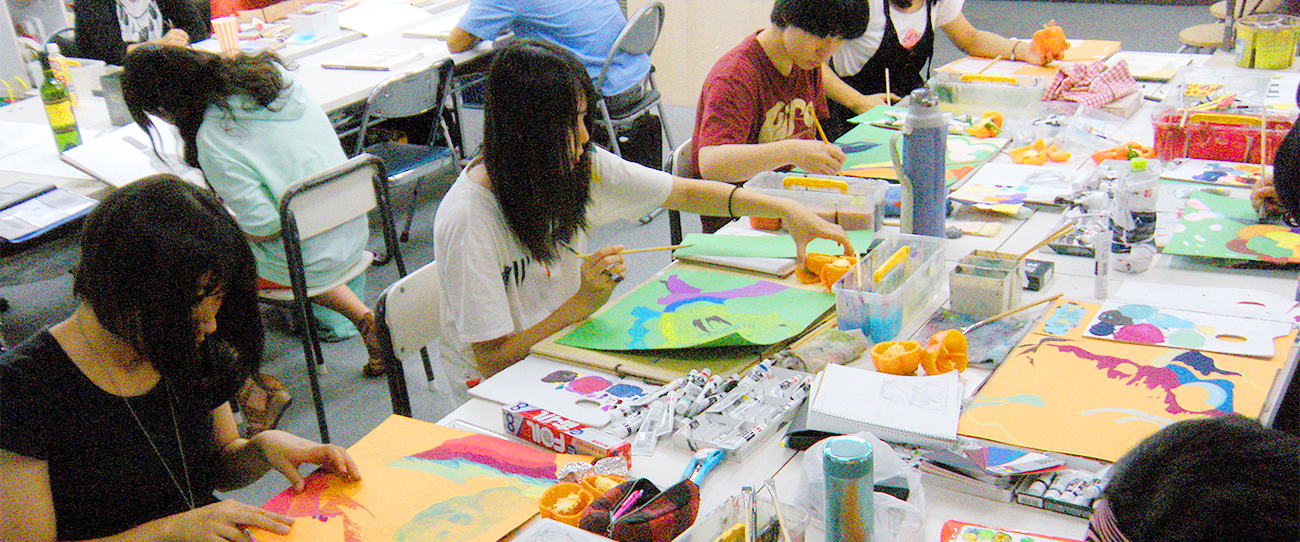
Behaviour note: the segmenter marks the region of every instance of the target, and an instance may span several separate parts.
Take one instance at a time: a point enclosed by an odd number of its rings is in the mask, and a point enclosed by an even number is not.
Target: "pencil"
[[[828,144],[830,143],[818,118],[814,114],[814,123],[819,136],[824,143]]]
[[[885,84],[886,104],[892,105],[892,97],[890,78],[890,72],[888,68],[885,68],[884,72]]]

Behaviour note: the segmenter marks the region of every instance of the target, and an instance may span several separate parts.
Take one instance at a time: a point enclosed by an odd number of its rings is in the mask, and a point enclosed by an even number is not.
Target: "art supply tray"
[[[703,412],[686,420],[673,435],[672,440],[675,446],[692,450],[715,448],[725,451],[728,458],[743,460],[760,445],[786,425],[807,397],[813,374],[772,366],[764,362],[751,370],[736,387]]]
[[[1153,119],[1155,138],[1155,148],[1161,161],[1184,157],[1211,160],[1219,160],[1257,164],[1261,163],[1261,141],[1265,141],[1263,163],[1272,164],[1278,146],[1294,124],[1294,117],[1269,113],[1265,118],[1244,113],[1198,112],[1185,109],[1170,109],[1157,114]]]
[[[893,340],[906,322],[928,315],[927,307],[947,290],[944,255],[946,239],[906,234],[882,236],[880,243],[864,256],[858,265],[833,285],[832,289],[836,296],[839,328],[843,330],[860,329],[874,342]],[[886,264],[906,246],[906,255],[890,267]]]
[[[883,216],[880,207],[884,202],[889,183],[876,179],[803,173],[785,173],[768,171],[757,174],[744,184],[744,188],[763,193],[796,200],[828,220],[837,223],[847,230],[877,231],[882,224]]]

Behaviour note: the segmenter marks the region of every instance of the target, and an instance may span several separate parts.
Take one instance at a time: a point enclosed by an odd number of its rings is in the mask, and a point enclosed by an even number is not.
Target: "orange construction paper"
[[[500,539],[538,512],[536,500],[555,481],[555,471],[570,461],[589,461],[590,457],[557,454],[532,446],[392,415],[349,449],[362,479],[355,483],[321,470],[307,477],[307,487],[300,494],[288,489],[270,500],[264,508],[297,518],[289,536],[275,537],[259,531],[257,541],[297,541],[344,540],[332,537],[337,524],[347,535],[347,541],[370,542],[388,541],[491,542]]]

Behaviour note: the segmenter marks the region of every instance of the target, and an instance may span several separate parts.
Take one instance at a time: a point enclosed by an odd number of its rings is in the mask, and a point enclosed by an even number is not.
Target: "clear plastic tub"
[[[801,173],[764,172],[756,175],[744,184],[745,188],[798,201],[823,217],[840,225],[848,230],[877,231],[883,221],[881,209],[889,183],[876,179]]]
[[[837,300],[838,324],[841,330],[860,329],[875,342],[894,340],[905,323],[909,322],[947,290],[947,275],[944,271],[944,253],[946,239],[905,234],[882,236],[882,241],[862,258],[862,262],[838,281],[832,288]],[[907,247],[907,256],[891,269],[885,265],[903,247]]]

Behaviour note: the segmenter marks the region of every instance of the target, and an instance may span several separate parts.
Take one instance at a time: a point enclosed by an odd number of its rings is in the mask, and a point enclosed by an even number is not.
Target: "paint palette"
[[[1275,353],[1274,340],[1290,332],[1290,324],[1163,308],[1141,303],[1128,303],[1112,301],[1102,305],[1083,336],[1137,344],[1153,345],[1261,357],[1272,357]]]
[[[534,356],[529,357],[505,369],[499,375],[469,389],[471,396],[508,405],[521,401],[537,406],[588,426],[598,428],[606,426],[610,422],[609,411],[621,400],[636,398],[657,387],[636,378],[623,378],[588,368]]]
[[[1078,542],[1074,539],[1064,538],[968,523],[951,519],[943,525],[939,538],[940,542]]]

